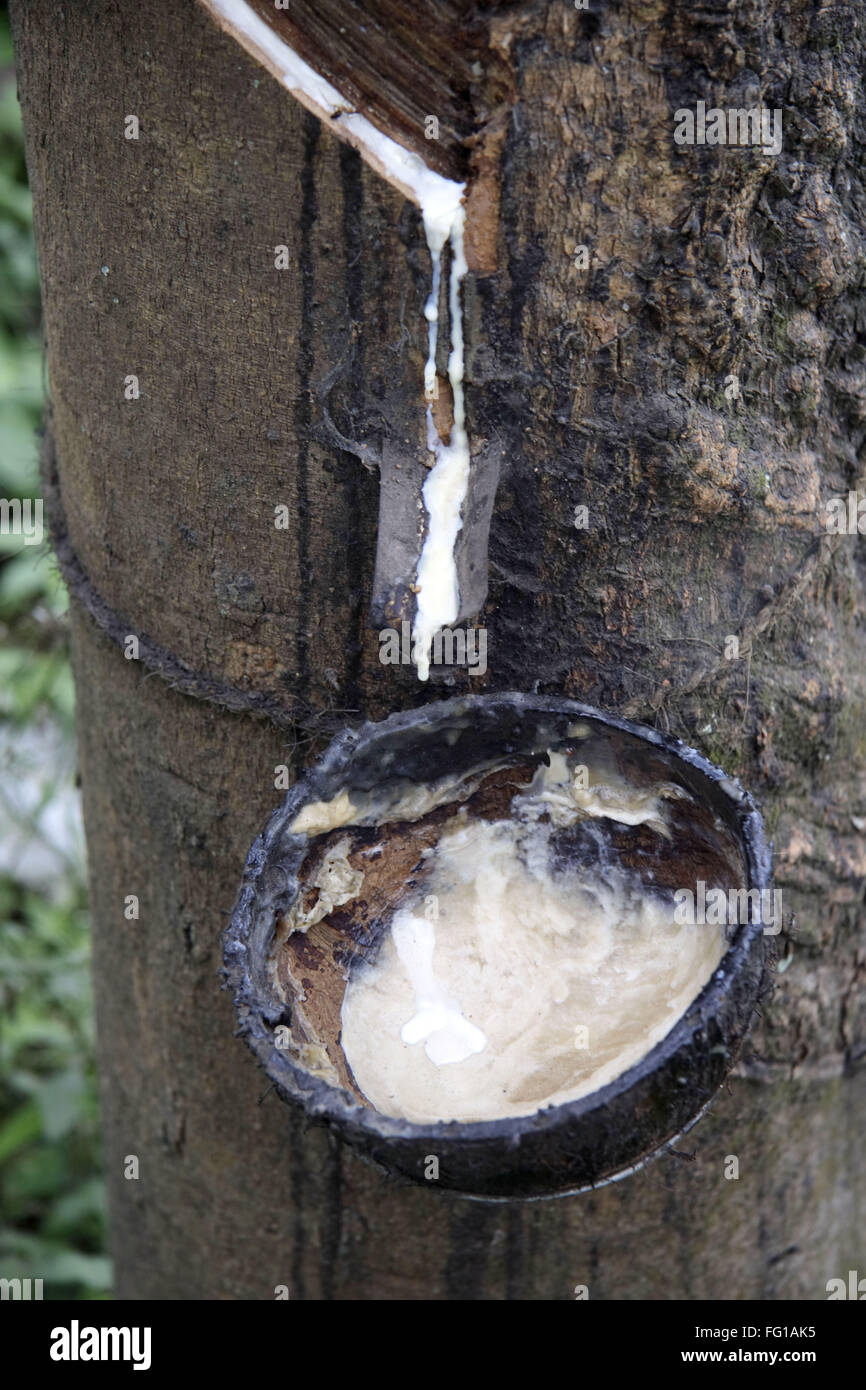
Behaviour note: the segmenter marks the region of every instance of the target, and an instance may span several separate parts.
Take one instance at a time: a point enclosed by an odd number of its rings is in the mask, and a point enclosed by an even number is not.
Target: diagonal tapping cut
[[[419,680],[428,680],[432,644],[436,633],[480,608],[486,596],[487,531],[494,489],[472,511],[471,525],[484,533],[463,540],[475,553],[473,592],[461,592],[456,554],[459,533],[467,523],[471,460],[464,399],[464,345],[461,286],[467,271],[467,197],[470,161],[467,146],[456,136],[454,119],[445,151],[437,156],[437,169],[410,146],[419,138],[406,115],[395,123],[403,143],[357,108],[355,102],[301,55],[302,46],[323,67],[345,71],[341,64],[322,54],[321,42],[328,37],[327,12],[310,41],[299,24],[309,7],[300,4],[291,17],[250,0],[200,0],[217,22],[341,139],[353,145],[371,167],[419,207],[432,263],[432,287],[424,310],[428,325],[428,353],[424,375],[424,393],[427,404],[427,447],[434,461],[421,490],[426,517],[424,541],[414,536],[414,584],[405,572],[407,553],[405,530],[412,522],[405,493],[391,495],[392,471],[381,470],[374,615],[395,610],[393,594],[414,592],[413,658]],[[448,441],[441,439],[431,404],[437,394],[436,367],[439,327],[439,295],[445,246],[450,248],[449,296],[450,344],[447,372],[454,406]],[[405,533],[395,546],[388,536],[392,523]],[[452,4],[444,7],[453,17],[464,7]],[[489,186],[485,191],[484,206],[490,209]],[[464,174],[452,178],[442,168]],[[350,4],[347,21],[358,7]]]
[[[469,168],[469,144],[476,124],[471,95],[478,86],[477,68],[472,67],[484,54],[488,36],[483,10],[474,0],[280,0],[248,0],[249,7],[307,63],[333,86],[351,106],[403,146],[419,154],[425,164],[452,181],[464,182]],[[427,123],[432,112],[436,117],[436,138],[431,140]]]

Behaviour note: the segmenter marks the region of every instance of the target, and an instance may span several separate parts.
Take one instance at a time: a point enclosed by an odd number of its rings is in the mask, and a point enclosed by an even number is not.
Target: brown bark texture
[[[641,0],[483,7],[482,77],[473,95],[474,165],[498,188],[493,271],[465,280],[468,416],[474,463],[501,469],[491,529],[487,675],[456,670],[421,687],[411,667],[383,666],[369,616],[378,509],[378,480],[357,454],[425,461],[422,385],[430,265],[418,211],[316,121],[191,0],[95,0],[83,7],[28,0],[13,11],[42,276],[50,390],[45,462],[56,536],[74,592],[72,627],[92,893],[100,1066],[118,1296],[139,1299],[271,1299],[278,1284],[306,1299],[569,1299],[581,1284],[593,1299],[824,1298],[826,1281],[863,1267],[864,1001],[866,574],[859,537],[827,534],[823,501],[864,487],[866,427],[866,195],[863,166],[865,4],[825,7],[779,0],[694,8]],[[778,944],[782,971],[736,1076],[677,1152],[596,1193],[537,1204],[471,1202],[388,1180],[274,1097],[234,1030],[232,1002],[219,988],[221,938],[249,845],[277,801],[275,766],[301,767],[339,725],[463,690],[526,689],[570,695],[674,732],[744,781],[766,813],[789,923]],[[782,109],[783,151],[674,145],[674,112],[710,106]],[[139,895],[140,920],[124,920],[127,895]],[[124,658],[125,636],[139,637],[140,660]],[[274,247],[288,246],[290,269],[275,270]],[[140,1157],[139,1180],[123,1177],[128,1154]],[[123,135],[128,113],[140,117],[138,141]],[[274,528],[277,505],[289,506],[289,530]]]

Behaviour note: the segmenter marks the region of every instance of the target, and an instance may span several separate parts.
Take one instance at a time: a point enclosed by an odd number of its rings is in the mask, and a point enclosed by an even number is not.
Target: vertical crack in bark
[[[298,693],[301,700],[307,696],[310,681],[309,650],[311,611],[310,499],[308,488],[308,472],[311,419],[311,384],[315,353],[315,255],[313,236],[317,215],[315,163],[320,134],[320,123],[310,114],[306,114],[303,165],[301,175],[302,204],[300,219],[301,252],[300,257],[302,300],[300,346],[298,361],[298,390],[295,409],[295,430],[297,449],[295,469],[298,519],[298,568],[299,574],[296,648]]]
[[[362,330],[365,312],[362,220],[364,215],[363,186],[360,154],[344,144],[340,151],[340,169],[343,198],[343,244],[345,260],[344,277],[349,317],[353,334],[353,349],[349,379],[353,400],[361,400],[364,391],[366,337]],[[351,527],[348,540],[350,598],[353,634],[348,644],[349,648],[344,696],[347,705],[351,708],[360,707],[364,636],[367,621],[363,599],[363,579],[361,546],[355,529]],[[362,479],[353,463],[347,471],[349,508],[351,517],[360,517]]]

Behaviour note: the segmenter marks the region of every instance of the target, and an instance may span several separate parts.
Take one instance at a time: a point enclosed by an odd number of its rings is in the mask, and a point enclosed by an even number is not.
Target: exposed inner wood
[[[485,27],[476,5],[463,0],[433,0],[422,7],[404,0],[294,0],[289,10],[277,10],[269,0],[249,0],[252,9],[317,71],[324,76],[376,126],[421,155],[427,164],[447,177],[463,182],[469,173],[468,141],[474,126],[471,89],[482,74],[477,64],[485,49]],[[428,138],[427,123],[431,116],[438,121],[438,138]]]

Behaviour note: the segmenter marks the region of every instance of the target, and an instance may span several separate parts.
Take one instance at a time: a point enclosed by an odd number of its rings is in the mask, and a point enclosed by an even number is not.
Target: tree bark
[[[97,1019],[117,1292],[123,1299],[270,1298],[284,1284],[293,1298],[568,1299],[583,1284],[592,1298],[824,1298],[826,1280],[862,1267],[864,1083],[864,566],[859,538],[826,534],[823,500],[864,489],[866,192],[862,171],[864,4],[817,11],[767,0],[730,11],[635,1],[580,10],[536,0],[488,18],[487,49],[496,78],[475,118],[494,131],[500,198],[493,271],[465,281],[468,414],[473,451],[503,460],[490,540],[489,673],[418,684],[412,669],[382,666],[368,616],[376,538],[377,480],[333,434],[424,458],[423,370],[429,261],[417,211],[327,132],[192,3],[116,0],[72,8],[31,0],[13,10],[42,278],[50,388],[45,468],[57,550],[73,590],[72,632],[93,905]],[[530,1205],[474,1203],[388,1181],[276,1099],[233,1031],[232,1001],[218,989],[222,934],[249,845],[275,803],[274,766],[300,768],[334,727],[465,688],[563,693],[670,729],[738,776],[764,804],[792,926],[779,945],[787,967],[754,1032],[751,1055],[680,1151],[595,1194]],[[678,107],[755,105],[783,110],[783,153],[674,145]],[[290,507],[289,532],[274,529],[277,504]],[[274,269],[276,245],[289,246],[290,270]],[[123,137],[128,113],[140,117],[139,140]],[[139,1156],[139,1179],[124,1177],[126,1155]],[[740,1179],[725,1179],[726,1156],[739,1157]],[[124,658],[125,637],[139,638],[139,660]],[[575,506],[588,506],[589,529],[575,529]],[[124,901],[135,894],[141,917],[125,920]]]

